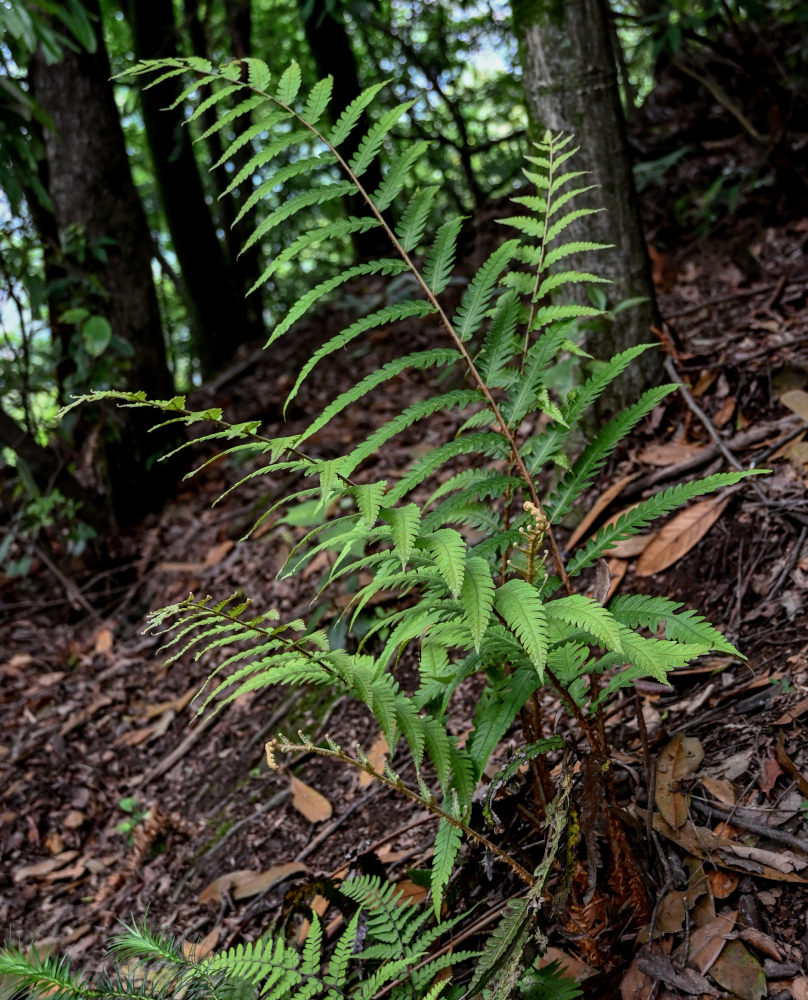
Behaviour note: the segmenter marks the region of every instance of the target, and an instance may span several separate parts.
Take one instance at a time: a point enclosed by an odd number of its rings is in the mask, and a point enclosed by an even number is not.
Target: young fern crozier
[[[322,551],[333,556],[326,586],[370,580],[354,592],[344,613],[352,623],[381,591],[408,598],[372,621],[357,650],[331,647],[327,632],[307,630],[304,622],[279,623],[277,612],[254,613],[243,600],[190,599],[152,614],[149,627],[169,634],[174,658],[187,653],[218,658],[201,711],[271,684],[323,684],[348,692],[372,711],[394,756],[403,743],[415,768],[414,796],[440,816],[432,870],[432,904],[437,915],[471,813],[472,799],[490,758],[538,688],[551,684],[590,745],[577,748],[603,757],[605,749],[593,720],[602,701],[643,676],[665,681],[670,671],[707,652],[738,652],[703,619],[667,599],[637,595],[603,603],[580,592],[577,580],[614,544],[698,496],[736,483],[745,473],[733,471],[675,487],[643,501],[564,559],[555,532],[597,477],[615,448],[676,386],[655,387],[604,425],[575,459],[568,456],[588,409],[648,345],[634,346],[601,363],[582,384],[559,395],[551,371],[562,356],[581,353],[575,343],[576,324],[602,315],[596,307],[553,302],[553,296],[571,284],[600,282],[598,275],[565,268],[577,252],[606,249],[598,244],[564,241],[566,227],[592,210],[574,207],[582,172],[566,168],[576,151],[569,137],[547,134],[532,152],[525,175],[535,192],[514,200],[528,212],[501,221],[517,234],[499,244],[471,278],[453,312],[445,304],[462,223],[455,217],[430,227],[436,188],[414,182],[421,143],[386,162],[391,131],[409,103],[383,113],[348,160],[339,150],[381,88],[371,87],[329,120],[331,80],[322,80],[299,102],[300,72],[294,63],[272,87],[268,67],[254,58],[216,68],[202,59],[140,62],[131,73],[159,81],[191,71],[195,78],[177,101],[185,104],[203,83],[212,93],[189,114],[192,123],[213,106],[220,116],[205,134],[252,121],[224,151],[219,168],[245,143],[261,144],[229,186],[254,183],[241,214],[256,210],[282,190],[282,199],[262,215],[248,246],[281,224],[291,232],[287,247],[267,265],[260,282],[277,279],[324,243],[342,246],[351,234],[379,228],[389,239],[389,257],[343,268],[304,294],[272,331],[269,349],[320,301],[359,276],[409,277],[410,296],[358,318],[315,350],[302,366],[285,402],[288,407],[312,372],[362,337],[412,318],[432,319],[438,332],[431,347],[406,353],[378,367],[332,399],[303,430],[288,437],[264,438],[255,423],[227,424],[219,411],[190,412],[183,398],[152,402],[137,394],[107,393],[128,406],[156,406],[169,422],[211,422],[208,440],[221,442],[223,455],[247,451],[262,461],[248,476],[306,476],[310,483],[271,508],[314,501],[328,528],[316,527],[299,543],[288,564],[297,573]],[[458,375],[429,397],[410,404],[336,458],[318,458],[314,436],[328,424],[389,386],[405,371],[452,372]],[[457,434],[414,460],[394,484],[367,476],[365,464],[397,435],[439,413],[457,412]],[[485,679],[463,747],[449,729],[448,701],[461,683],[476,673]],[[326,217],[317,211],[349,192],[359,192],[368,207],[362,217]],[[393,670],[405,649],[418,660],[417,690],[404,693]],[[385,160],[382,184],[366,191],[362,177],[375,159]],[[552,468],[556,485],[541,496],[539,478]],[[535,753],[558,752],[560,743],[549,736]],[[540,875],[525,873],[534,888]]]

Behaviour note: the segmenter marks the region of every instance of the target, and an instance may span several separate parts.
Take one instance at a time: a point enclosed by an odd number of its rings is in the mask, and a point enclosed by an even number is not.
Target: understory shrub
[[[168,425],[206,423],[222,454],[258,460],[245,478],[302,479],[305,484],[265,511],[257,525],[283,507],[310,504],[321,517],[292,552],[284,572],[299,572],[322,552],[330,564],[323,588],[342,587],[348,626],[364,615],[361,641],[256,608],[245,595],[190,598],[152,613],[148,628],[164,634],[173,660],[192,652],[213,662],[199,713],[215,712],[241,695],[274,685],[316,685],[356,698],[374,715],[390,751],[384,767],[374,766],[361,747],[280,735],[266,746],[271,767],[279,754],[304,750],[372,775],[437,818],[428,907],[396,906],[394,886],[349,879],[341,891],[357,905],[321,966],[322,930],[315,916],[301,954],[278,934],[195,963],[146,928],[128,927],[115,946],[126,955],[162,962],[168,970],[145,994],[137,983],[85,986],[57,962],[35,966],[20,951],[4,953],[0,971],[16,973],[39,996],[54,988],[59,996],[175,996],[229,997],[236,988],[276,998],[371,997],[390,984],[394,996],[574,997],[576,990],[552,970],[537,973],[532,963],[545,941],[537,918],[561,844],[575,852],[567,821],[581,799],[611,804],[613,793],[602,709],[640,677],[666,682],[669,672],[710,651],[741,655],[701,616],[664,597],[634,594],[610,598],[604,555],[615,545],[693,498],[736,483],[745,473],[734,471],[675,486],[644,500],[565,556],[557,533],[562,520],[575,511],[617,446],[676,386],[655,387],[601,427],[576,457],[570,457],[590,407],[648,345],[633,346],[594,366],[577,387],[559,392],[554,368],[578,350],[575,330],[602,315],[596,307],[558,301],[563,290],[603,279],[568,267],[576,252],[607,248],[563,239],[568,224],[591,210],[574,207],[585,180],[568,164],[576,151],[569,137],[547,134],[530,155],[525,175],[534,192],[514,198],[523,213],[501,221],[511,231],[470,278],[453,312],[445,304],[463,219],[451,218],[430,225],[437,185],[422,185],[402,201],[426,144],[418,141],[387,162],[391,133],[409,103],[382,114],[347,161],[339,150],[381,88],[372,86],[338,115],[328,116],[332,80],[322,80],[299,102],[300,72],[294,63],[272,87],[268,67],[254,58],[216,68],[200,59],[139,63],[131,73],[161,80],[191,71],[194,79],[178,100],[194,104],[190,123],[214,106],[220,116],[209,129],[231,139],[218,167],[249,141],[259,147],[229,187],[253,183],[243,213],[271,199],[248,247],[282,225],[289,233],[286,248],[266,266],[261,283],[305,265],[311,253],[375,228],[388,237],[390,256],[344,267],[310,289],[276,326],[266,345],[269,352],[321,300],[361,276],[408,277],[408,295],[362,315],[310,353],[288,393],[287,407],[314,373],[377,330],[413,318],[430,319],[435,342],[376,367],[311,415],[306,429],[285,437],[263,437],[258,421],[228,424],[220,410],[190,411],[183,396],[157,402],[137,393],[95,393],[85,399],[114,398],[123,406],[157,408]],[[511,899],[482,954],[457,951],[419,966],[459,917],[446,914],[446,892],[464,837],[524,881],[526,893]],[[318,457],[316,434],[381,391],[394,401],[399,375],[425,371],[439,388],[406,406],[336,457]],[[543,858],[532,871],[501,845],[495,797],[529,762],[544,791],[527,803],[546,834]],[[438,415],[457,414],[456,431],[389,481],[369,476],[365,467],[395,436]],[[648,903],[619,820],[609,819],[608,838],[622,877],[611,889],[641,917]],[[461,684],[474,676],[481,691],[463,744],[453,734],[448,704]],[[367,205],[361,218],[327,213],[331,203],[357,190]],[[496,771],[491,762],[517,720],[521,750]],[[374,192],[365,189],[361,178],[378,157],[385,160],[384,180]],[[417,685],[405,691],[395,673],[402,656],[417,666]],[[542,720],[538,697],[548,687],[561,707],[556,720]],[[474,969],[461,988],[442,976],[458,962]],[[389,597],[372,618],[365,612],[382,590]],[[204,101],[195,96],[202,84],[213,90]]]

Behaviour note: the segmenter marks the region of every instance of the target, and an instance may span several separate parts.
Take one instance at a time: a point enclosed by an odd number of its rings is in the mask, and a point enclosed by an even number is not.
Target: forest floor
[[[610,561],[612,587],[665,593],[708,616],[749,658],[713,657],[671,675],[672,687],[647,682],[611,708],[607,721],[622,808],[638,830],[654,915],[654,936],[605,932],[610,903],[601,890],[588,902],[573,899],[572,915],[548,926],[550,956],[562,959],[589,997],[714,996],[808,998],[808,739],[808,390],[808,217],[768,223],[755,214],[725,221],[707,238],[670,240],[653,254],[670,380],[691,386],[656,409],[593,488],[586,534],[652,490],[737,464],[770,468],[772,473],[688,508],[663,529],[619,550]],[[308,757],[289,762],[281,772],[267,769],[263,742],[277,731],[333,734],[340,743],[372,747],[380,734],[366,710],[328,690],[303,696],[281,689],[240,698],[217,716],[194,722],[192,699],[212,666],[186,657],[166,668],[158,636],[142,633],[145,612],[196,593],[222,598],[247,587],[257,609],[279,608],[283,620],[310,613],[309,598],[326,567],[325,555],[290,580],[274,576],[308,526],[278,511],[244,542],[244,531],[291,486],[255,478],[213,507],[211,503],[246,470],[219,460],[183,486],[171,503],[127,540],[128,562],[105,568],[36,566],[24,582],[0,579],[0,928],[15,940],[66,951],[77,965],[97,963],[116,920],[149,915],[150,924],[209,949],[256,936],[273,920],[349,868],[382,873],[422,899],[417,870],[429,867],[432,822],[383,789]],[[221,405],[230,421],[261,418],[273,434],[292,358],[246,353],[228,372],[195,394],[193,406]],[[454,426],[440,416],[427,431],[403,435],[376,457],[374,476],[391,479]],[[285,349],[298,351],[346,318],[350,303],[335,303]],[[500,879],[476,887],[475,927],[516,888]],[[292,422],[339,391],[342,373],[334,369],[307,389]],[[374,336],[373,352],[347,358],[354,374],[397,353],[392,333]],[[338,454],[361,427],[336,423],[316,438],[319,455]],[[469,272],[485,249],[492,210],[479,219],[466,247]],[[397,407],[427,391],[422,373],[402,376]],[[653,184],[643,195],[653,244],[662,232]],[[415,323],[395,332],[415,346],[435,336],[430,327]],[[393,411],[383,397],[362,414],[369,427]],[[465,726],[474,695],[471,689],[457,700],[458,732]],[[318,608],[324,624],[339,614],[339,593]],[[677,769],[677,785],[663,780],[663,760]],[[647,736],[645,748],[635,706],[641,705]],[[383,294],[376,285],[353,294]]]

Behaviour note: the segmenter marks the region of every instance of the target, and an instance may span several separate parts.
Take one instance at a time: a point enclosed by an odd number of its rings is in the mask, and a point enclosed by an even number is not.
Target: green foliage
[[[439,818],[431,879],[432,907],[439,914],[464,834],[509,864],[531,886],[524,900],[512,902],[475,975],[475,989],[503,998],[518,988],[528,958],[542,946],[534,913],[566,823],[567,775],[549,812],[546,859],[532,875],[469,824],[474,792],[492,755],[531,694],[550,682],[595,752],[605,753],[591,720],[604,699],[641,676],[665,680],[672,669],[713,650],[740,655],[709,623],[663,598],[639,596],[604,604],[575,590],[571,579],[593,565],[609,547],[696,496],[737,482],[744,473],[721,474],[663,491],[604,528],[564,563],[554,534],[561,519],[576,506],[618,444],[673,386],[653,389],[606,425],[576,459],[568,457],[587,411],[645,346],[631,347],[603,363],[587,381],[563,394],[554,389],[553,366],[574,348],[575,323],[601,314],[593,307],[557,305],[550,296],[574,282],[594,282],[598,276],[554,266],[593,244],[565,242],[565,230],[583,211],[573,207],[579,172],[559,170],[575,153],[570,138],[547,134],[529,159],[536,195],[520,200],[535,215],[506,220],[519,235],[498,245],[468,283],[451,320],[438,296],[450,280],[460,221],[447,220],[428,238],[435,190],[423,185],[401,203],[395,226],[381,210],[396,191],[407,191],[415,160],[409,154],[392,158],[376,195],[362,187],[362,173],[387,150],[387,138],[410,105],[399,103],[370,126],[348,163],[339,148],[381,91],[371,87],[322,130],[317,122],[329,114],[329,84],[319,83],[296,103],[301,77],[293,65],[273,88],[268,68],[251,59],[246,82],[238,62],[217,69],[203,60],[139,63],[133,74],[146,77],[188,70],[203,80],[214,90],[189,116],[195,122],[203,105],[227,116],[231,99],[250,109],[267,136],[241,172],[267,190],[306,177],[306,187],[258,224],[253,241],[294,215],[307,223],[267,267],[263,280],[351,232],[377,228],[389,241],[392,258],[340,271],[297,301],[267,345],[288,334],[322,295],[362,273],[410,275],[407,297],[374,310],[332,337],[304,362],[289,398],[350,342],[411,319],[432,320],[439,343],[378,366],[312,416],[304,431],[274,439],[259,435],[257,422],[229,425],[218,410],[191,412],[182,397],[154,402],[137,393],[98,393],[130,406],[162,409],[166,423],[210,423],[205,440],[219,442],[224,454],[250,454],[258,463],[245,477],[302,475],[310,484],[274,506],[315,505],[318,520],[291,554],[285,571],[297,572],[321,552],[331,559],[326,586],[345,586],[362,573],[372,580],[354,593],[344,613],[353,620],[380,589],[397,597],[352,646],[332,649],[328,634],[299,621],[281,622],[276,611],[255,613],[241,597],[189,599],[151,614],[149,628],[166,634],[172,660],[188,654],[215,660],[200,713],[272,684],[324,684],[360,700],[372,712],[388,743],[391,758],[383,772],[373,769],[360,747],[355,758],[327,738],[320,744],[273,741],[267,755],[302,748],[368,772]],[[324,459],[303,449],[330,422],[380,390],[395,398],[395,379],[407,370],[441,371],[464,384],[410,404],[344,455]],[[434,415],[457,411],[456,433],[411,463],[393,485],[371,478],[364,466],[383,444]],[[272,988],[300,990],[307,962],[276,941],[223,959],[211,971],[278,966]],[[462,748],[450,729],[448,707],[453,691],[473,673],[484,678],[470,736]],[[316,212],[350,186],[364,197],[364,217],[330,221]],[[331,959],[331,979],[347,967],[355,927],[351,923]],[[391,764],[402,740],[415,769],[415,783],[406,784]],[[415,689],[403,690],[393,671],[402,657],[418,667]],[[544,503],[539,495],[539,476],[558,467],[563,471]],[[548,737],[527,754],[559,753],[559,739]],[[397,977],[406,958],[386,955]],[[499,777],[497,788],[516,774],[514,766]]]
[[[151,931],[146,924],[127,923],[110,942],[111,969],[91,977],[72,971],[66,958],[40,958],[36,951],[10,947],[0,950],[0,981],[6,976],[13,985],[12,997],[51,997],[60,1000],[162,1000],[182,996],[202,1000],[246,1000],[257,995],[268,1000],[370,999],[386,986],[394,1000],[415,996],[437,997],[445,983],[429,989],[437,973],[477,956],[475,952],[459,949],[431,961],[423,961],[441,934],[452,929],[459,917],[438,926],[430,923],[430,910],[416,905],[394,886],[382,884],[379,879],[365,876],[347,879],[340,888],[346,923],[335,943],[327,945],[316,913],[312,913],[309,931],[301,951],[288,944],[282,928],[270,931],[253,944],[240,944],[208,957],[186,956],[179,944],[167,935]]]

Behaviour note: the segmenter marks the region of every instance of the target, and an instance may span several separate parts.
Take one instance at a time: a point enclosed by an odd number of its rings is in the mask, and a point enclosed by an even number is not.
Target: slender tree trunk
[[[261,336],[260,316],[249,315],[244,298],[246,291],[234,265],[219,241],[202,184],[189,132],[183,125],[182,109],[166,110],[178,93],[181,85],[172,79],[158,87],[141,90],[141,99],[145,127],[161,201],[192,309],[191,324],[195,344],[204,375],[210,375],[227,362],[238,344]],[[153,0],[146,6],[139,0],[128,0],[127,13],[133,36],[135,55],[138,59],[154,59],[177,55],[176,28],[171,0]]]
[[[608,302],[611,309],[628,299],[642,296],[643,302],[623,311],[589,340],[593,353],[602,358],[639,343],[654,343],[651,327],[659,324],[659,319],[635,190],[609,32],[607,0],[513,0],[514,27],[519,45],[528,109],[535,131],[572,132],[580,148],[572,167],[589,171],[597,188],[577,198],[577,207],[606,208],[601,213],[575,221],[565,232],[567,239],[615,244],[612,250],[575,255],[574,266],[612,279]],[[659,376],[661,361],[658,351],[647,351],[614,386],[603,408],[617,408],[631,402]]]
[[[319,77],[333,76],[333,89],[332,106],[338,114],[361,93],[356,62],[339,4],[324,0],[298,0],[304,31]],[[359,259],[372,259],[388,252],[389,246],[377,228],[353,236],[354,251]],[[353,155],[371,123],[363,113],[356,127],[339,150],[348,158]],[[382,176],[378,160],[374,160],[363,176],[362,183],[372,193],[381,182]],[[350,215],[361,216],[366,215],[367,207],[362,197],[356,194],[345,197],[346,209]]]
[[[93,311],[105,314],[115,335],[132,347],[131,357],[118,367],[119,387],[144,390],[151,396],[166,398],[174,392],[172,378],[167,365],[159,311],[151,273],[150,237],[143,210],[131,177],[121,126],[111,87],[109,62],[100,32],[99,0],[87,0],[86,6],[97,27],[96,52],[64,50],[62,61],[49,65],[41,48],[32,57],[29,76],[34,94],[53,125],[45,137],[49,190],[63,255],[77,273],[82,273],[100,291],[93,298]],[[130,522],[160,503],[174,477],[165,466],[152,467],[162,448],[161,438],[147,434],[151,421],[139,411],[112,410],[103,418],[104,472],[118,523]],[[78,234],[87,252],[70,257],[67,252]]]

